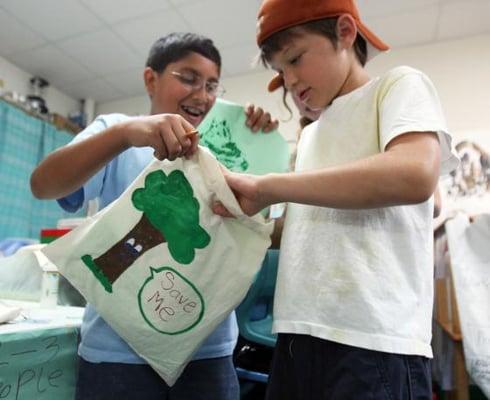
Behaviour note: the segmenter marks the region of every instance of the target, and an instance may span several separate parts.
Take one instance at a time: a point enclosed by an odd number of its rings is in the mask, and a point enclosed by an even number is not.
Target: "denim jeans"
[[[429,359],[422,356],[409,356],[373,351],[345,345],[305,335],[279,334],[275,350],[266,399],[271,400],[432,400],[430,364]]]
[[[238,381],[231,356],[219,358],[193,361],[189,363],[174,386],[169,387],[149,365],[113,363],[90,363],[79,357],[79,369],[76,394],[76,400],[173,400],[239,400],[239,388]]]

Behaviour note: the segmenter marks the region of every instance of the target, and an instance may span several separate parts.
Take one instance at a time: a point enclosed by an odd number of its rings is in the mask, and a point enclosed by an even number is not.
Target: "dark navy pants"
[[[174,386],[169,387],[149,365],[113,363],[91,363],[79,358],[79,370],[76,396],[76,400],[205,400],[239,400],[239,386],[231,356],[227,357],[193,361],[188,364],[183,373]]]
[[[275,350],[267,392],[266,400],[416,400],[432,400],[430,360],[421,356],[413,356],[399,355],[368,350],[340,344],[306,335],[279,334]]]

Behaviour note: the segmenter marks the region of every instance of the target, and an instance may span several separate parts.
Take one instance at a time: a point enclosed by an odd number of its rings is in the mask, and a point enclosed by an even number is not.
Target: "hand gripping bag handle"
[[[199,165],[203,172],[204,178],[208,187],[215,195],[217,200],[221,202],[224,206],[233,216],[253,229],[264,233],[265,226],[269,229],[269,223],[266,223],[264,218],[262,215],[258,214],[251,216],[246,215],[241,208],[232,191],[227,184],[218,162],[214,156],[210,153],[208,149],[199,146],[199,149],[195,156],[198,160]]]

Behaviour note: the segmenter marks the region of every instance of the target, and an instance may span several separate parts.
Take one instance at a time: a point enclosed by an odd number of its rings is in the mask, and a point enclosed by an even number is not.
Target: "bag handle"
[[[206,183],[212,192],[215,193],[216,197],[233,216],[239,220],[244,222],[249,221],[249,223],[253,221],[253,226],[258,224],[262,226],[266,223],[264,218],[262,215],[258,214],[251,216],[246,215],[241,208],[232,191],[229,187],[220,168],[220,165],[214,155],[212,155],[208,149],[200,146],[195,156],[198,160],[197,161],[203,173]]]

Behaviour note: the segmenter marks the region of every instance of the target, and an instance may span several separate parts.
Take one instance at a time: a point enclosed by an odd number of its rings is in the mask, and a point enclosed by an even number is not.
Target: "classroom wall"
[[[453,41],[448,41],[430,45],[407,48],[389,52],[381,57],[373,59],[369,64],[368,70],[374,75],[378,74],[387,69],[397,65],[406,64],[422,70],[432,79],[438,91],[448,123],[449,128],[456,142],[462,139],[476,140],[490,151],[490,34],[486,34]]]
[[[409,65],[422,70],[430,76],[438,90],[448,122],[449,129],[457,141],[464,138],[476,140],[490,149],[490,33],[458,40],[441,42],[434,44],[393,50],[386,54],[380,55],[368,63],[367,69],[373,77],[396,65]],[[273,73],[258,67],[258,72],[248,75],[222,79],[227,92],[224,98],[244,104],[251,100],[283,119],[289,116],[282,103],[280,90],[272,95],[266,92],[265,87]],[[145,95],[124,100],[98,104],[97,113],[121,112],[134,115],[148,113],[150,103]],[[296,119],[281,124],[281,131],[287,139],[293,143],[297,128]]]
[[[142,95],[108,102],[104,103],[96,103],[96,115],[106,114],[115,112],[122,113],[129,115],[145,115],[149,113],[150,109],[150,103],[149,99],[147,95]]]
[[[31,93],[31,89],[29,81],[32,75],[14,65],[0,56],[0,78],[3,82],[3,88],[0,86],[0,92],[7,92],[11,91],[16,92],[22,95],[27,95]],[[78,101],[63,93],[59,90],[51,86],[44,89],[43,96],[46,101],[50,112],[55,112],[64,116],[67,116],[69,112],[75,111],[79,109],[80,105]]]

